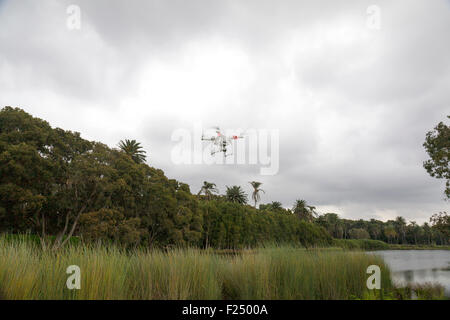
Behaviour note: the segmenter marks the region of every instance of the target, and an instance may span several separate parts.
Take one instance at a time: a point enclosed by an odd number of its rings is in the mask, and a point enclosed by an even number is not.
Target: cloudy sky
[[[215,182],[223,193],[226,185],[240,185],[250,193],[249,180],[263,181],[262,202],[279,201],[289,208],[297,198],[305,199],[323,212],[338,212],[342,217],[387,220],[399,215],[423,223],[434,213],[449,209],[449,203],[443,200],[444,183],[428,176],[421,164],[427,157],[422,145],[425,133],[450,114],[450,0],[395,1],[205,0],[114,1],[0,0],[0,106],[17,106],[55,126],[80,132],[84,138],[101,141],[114,148],[120,139],[131,138],[141,142],[148,153],[148,164],[164,170],[167,176],[189,183],[196,193],[204,180]],[[279,169],[276,175],[260,175],[260,165],[175,164],[170,156],[176,144],[170,137],[180,128],[191,132],[199,122],[205,127],[217,125],[225,129],[279,130]],[[70,5],[80,9],[80,29],[77,28],[76,13]]]

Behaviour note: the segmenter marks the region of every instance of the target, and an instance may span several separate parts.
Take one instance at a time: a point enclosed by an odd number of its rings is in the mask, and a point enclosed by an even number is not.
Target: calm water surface
[[[414,283],[426,283],[424,282],[439,283],[445,287],[445,295],[450,297],[450,250],[384,250],[382,251],[370,252],[381,256],[391,269],[393,282],[401,284]]]

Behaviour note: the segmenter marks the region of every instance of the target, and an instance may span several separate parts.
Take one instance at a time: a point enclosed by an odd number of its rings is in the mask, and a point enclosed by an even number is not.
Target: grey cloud
[[[384,219],[400,214],[422,222],[435,212],[448,208],[448,203],[442,201],[442,182],[429,177],[421,165],[427,157],[422,146],[425,134],[449,113],[450,44],[447,40],[450,27],[450,1],[379,1],[382,17],[381,31],[369,31],[365,28],[366,10],[371,1],[278,1],[180,1],[78,1],[82,15],[82,30],[69,32],[65,26],[67,16],[66,7],[74,1],[0,1],[0,104],[17,105],[38,116],[51,120],[52,124],[79,131],[86,137],[103,141],[114,147],[121,138],[134,138],[142,142],[149,154],[149,164],[163,169],[167,175],[190,184],[193,192],[197,191],[204,180],[215,182],[223,192],[226,185],[240,184],[250,193],[249,180],[261,180],[264,184],[263,202],[279,200],[288,208],[299,197],[325,210],[336,210],[345,217],[360,218],[378,217]],[[193,120],[200,121],[206,126],[219,125],[223,128],[280,129],[280,170],[276,176],[259,176],[259,166],[174,165],[169,157],[174,144],[170,139],[172,132],[180,128],[192,129]],[[149,76],[155,75],[175,77],[155,82]],[[189,68],[189,61],[195,61],[195,67]],[[204,83],[211,87],[202,90]]]

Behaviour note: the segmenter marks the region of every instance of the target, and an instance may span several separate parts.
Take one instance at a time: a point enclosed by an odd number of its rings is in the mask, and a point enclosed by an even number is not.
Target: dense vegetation
[[[335,239],[370,239],[383,241],[390,244],[433,245],[446,245],[450,244],[450,216],[444,212],[434,215],[430,218],[432,225],[426,223],[419,225],[413,221],[407,223],[403,217],[398,217],[394,220],[383,221],[372,219],[370,221],[341,219],[337,214],[331,213],[324,214],[316,219],[315,223],[323,226]]]
[[[246,204],[246,199],[238,187],[229,187],[228,197],[212,195],[208,188],[205,196],[192,194],[188,185],[166,177],[162,171],[144,164],[145,156],[136,141],[124,140],[119,149],[111,148],[103,144],[82,139],[79,133],[52,128],[47,122],[33,117],[20,109],[5,107],[0,113],[0,232],[36,234],[40,236],[43,247],[56,249],[66,244],[72,235],[77,235],[88,241],[116,242],[125,245],[143,245],[152,247],[181,246],[236,248],[259,245],[266,242],[302,244],[306,246],[331,244],[331,238],[323,228],[299,219],[286,210],[261,211]]]
[[[275,247],[242,252],[238,255],[218,255],[208,250],[184,249],[175,249],[167,251],[153,250],[138,250],[126,251],[115,246],[66,246],[56,255],[49,251],[36,250],[28,241],[6,241],[0,236],[0,298],[7,299],[357,299],[368,298],[371,294],[366,286],[367,275],[366,270],[369,265],[379,265],[382,271],[381,288],[373,298],[381,298],[383,293],[387,296],[393,289],[388,270],[380,257],[357,252],[329,249],[314,249],[310,250],[287,247]],[[70,265],[78,265],[82,271],[81,290],[65,290],[67,278],[66,269]]]
[[[433,216],[432,225],[426,224],[420,226],[413,222],[408,224],[400,216],[394,221],[354,221],[340,218],[332,212],[318,217],[314,206],[309,205],[303,200],[297,200],[292,209],[286,209],[278,202],[256,206],[260,199],[261,183],[252,180],[253,192],[251,196],[254,206],[247,204],[248,197],[240,186],[227,187],[225,195],[220,195],[214,183],[205,181],[198,194],[192,194],[188,185],[165,176],[163,171],[146,165],[146,154],[139,143],[134,140],[120,141],[118,148],[111,148],[102,143],[84,140],[79,133],[51,127],[46,121],[36,118],[17,108],[6,107],[0,111],[0,233],[26,233],[38,235],[43,248],[58,249],[67,244],[72,236],[77,235],[86,242],[104,242],[130,246],[160,247],[177,246],[227,248],[255,247],[266,243],[289,244],[307,246],[330,246],[334,239],[367,239],[380,240],[391,243],[436,244],[441,245],[449,243],[449,218],[445,212]]]

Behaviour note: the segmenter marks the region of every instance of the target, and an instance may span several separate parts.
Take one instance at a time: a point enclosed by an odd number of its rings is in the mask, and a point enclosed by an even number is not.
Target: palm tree
[[[226,186],[227,188],[226,193],[226,197],[228,201],[234,202],[242,204],[246,204],[248,200],[247,199],[247,194],[242,190],[240,186],[234,186],[230,187]]]
[[[305,220],[311,222],[317,214],[318,213],[314,210],[317,209],[313,206],[308,206],[305,200],[296,200],[295,204],[293,208],[293,212],[300,218],[298,219]]]
[[[218,193],[218,190],[215,183],[212,183],[205,181],[204,180],[203,185],[198,193],[199,196],[202,193],[202,191],[209,201],[210,200],[213,193]]]
[[[261,191],[265,193],[265,191],[259,188],[262,184],[261,182],[251,181],[253,182],[249,182],[252,186],[254,189],[254,190],[252,194],[252,199],[254,200],[255,204],[255,209],[257,203],[260,199],[260,195],[259,192]]]
[[[137,163],[142,163],[146,161],[146,154],[145,156],[146,151],[142,150],[142,146],[136,140],[132,140],[126,139],[125,140],[121,140],[119,143],[119,148],[128,155]]]
[[[401,241],[401,243],[405,243],[406,238],[405,240],[406,234],[405,236],[406,230],[406,221],[403,217],[399,216],[395,219],[394,224],[394,226],[399,237]]]
[[[276,210],[284,209],[282,207],[282,203],[277,201],[274,201],[270,204],[270,208],[275,211]]]
[[[418,236],[420,231],[420,227],[418,225],[415,221],[411,221],[409,225],[407,227],[410,231],[410,232],[413,236],[414,240],[414,244],[417,244],[417,236]]]

